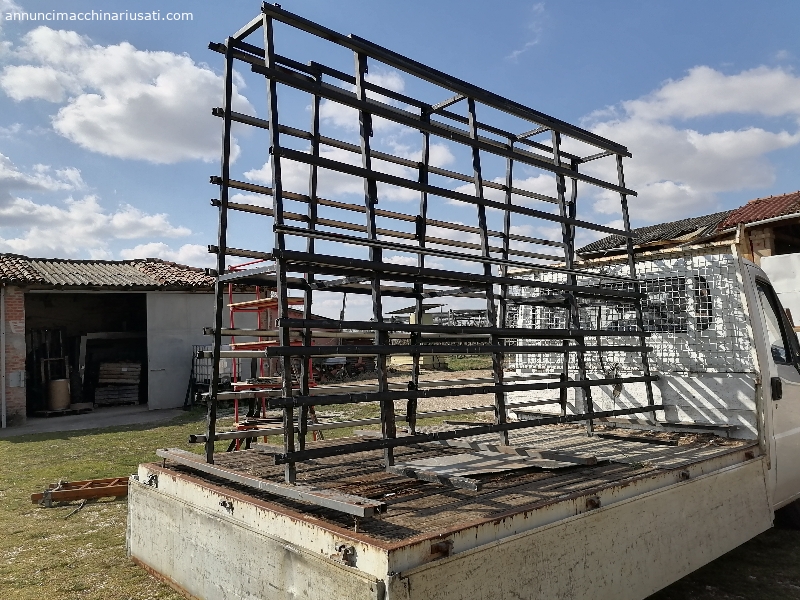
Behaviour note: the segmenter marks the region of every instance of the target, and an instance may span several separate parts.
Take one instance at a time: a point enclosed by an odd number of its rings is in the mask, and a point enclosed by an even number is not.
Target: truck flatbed
[[[379,517],[360,519],[357,532],[380,543],[399,543],[426,537],[446,536],[455,530],[522,512],[535,510],[563,500],[592,496],[607,488],[623,486],[662,473],[685,470],[689,466],[735,453],[758,450],[754,441],[722,438],[711,434],[663,433],[656,441],[671,440],[675,445],[603,438],[604,430],[600,429],[590,438],[582,426],[559,425],[512,433],[511,443],[517,446],[554,450],[578,456],[590,455],[598,458],[596,465],[576,465],[553,469],[532,467],[474,476],[481,484],[481,490],[459,489],[386,472],[381,451],[364,452],[358,462],[347,456],[329,457],[298,465],[297,484],[384,501],[388,508]],[[352,516],[281,498],[167,462],[168,468],[214,483],[296,510],[316,523],[355,529]],[[216,454],[215,465],[241,474],[281,483],[284,467],[273,464],[271,453],[258,449]],[[415,447],[397,448],[396,463],[469,453],[466,449],[427,444]],[[492,436],[477,436],[469,441],[495,442]],[[309,443],[309,448],[325,445],[325,441]]]
[[[306,598],[393,599],[507,598],[524,589],[527,598],[597,598],[634,599],[655,591],[768,528],[773,520],[766,493],[767,461],[755,441],[728,438],[706,433],[658,432],[659,443],[602,438],[602,427],[591,437],[578,425],[559,425],[518,432],[510,440],[515,445],[596,457],[597,462],[552,469],[533,467],[473,476],[482,484],[476,492],[386,472],[380,451],[362,453],[358,462],[349,457],[330,457],[298,464],[297,487],[310,486],[334,494],[351,494],[385,503],[386,511],[368,519],[261,491],[172,461],[141,465],[130,485],[128,550],[132,559],[188,596],[202,598]],[[215,468],[277,484],[282,482],[283,468],[261,449],[215,454]],[[396,464],[471,453],[468,449],[429,444],[397,448]],[[646,568],[656,560],[660,567],[653,572]],[[693,550],[684,551],[689,539]]]

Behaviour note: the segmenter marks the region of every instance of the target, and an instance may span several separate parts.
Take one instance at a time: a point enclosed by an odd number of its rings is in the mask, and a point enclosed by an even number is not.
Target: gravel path
[[[455,396],[436,398],[427,398],[418,400],[418,412],[424,412],[461,408],[473,406],[492,405],[494,401],[494,394],[483,394],[468,396]],[[492,379],[492,370],[482,369],[480,370],[450,371],[423,371],[420,375],[420,381],[451,381],[477,379]],[[390,381],[395,384],[410,381],[410,371],[395,371],[390,374]],[[376,382],[375,377],[359,377],[358,383]],[[404,409],[405,401],[397,401],[396,410]],[[477,414],[486,415],[488,420],[490,412]]]

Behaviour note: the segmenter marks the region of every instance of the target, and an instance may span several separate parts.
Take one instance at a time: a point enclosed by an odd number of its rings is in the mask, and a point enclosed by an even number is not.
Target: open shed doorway
[[[100,406],[115,406],[147,403],[147,349],[146,336],[147,324],[146,293],[90,293],[28,292],[25,296],[26,336],[27,413],[33,416],[67,409],[82,410]]]

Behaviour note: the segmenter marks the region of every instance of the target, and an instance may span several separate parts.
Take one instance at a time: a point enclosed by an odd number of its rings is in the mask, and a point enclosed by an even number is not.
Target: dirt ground
[[[494,394],[481,394],[480,395],[462,396],[422,399],[418,401],[418,412],[445,410],[484,405],[490,405],[494,403]],[[437,370],[426,370],[421,372],[419,381],[438,381],[447,380],[451,381],[481,379],[491,380],[493,376],[491,369],[472,369],[459,371]],[[407,382],[411,379],[410,370],[404,370],[392,369],[389,378],[391,382]],[[372,373],[357,378],[357,383],[377,382],[376,378]],[[397,409],[401,409],[401,402],[397,402]]]

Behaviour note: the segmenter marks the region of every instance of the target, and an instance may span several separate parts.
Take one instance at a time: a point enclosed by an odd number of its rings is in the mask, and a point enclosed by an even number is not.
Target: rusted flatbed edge
[[[402,540],[389,542],[339,526],[312,515],[289,508],[281,504],[269,501],[216,484],[186,473],[169,469],[155,463],[142,465],[167,476],[182,479],[209,490],[259,507],[322,529],[341,537],[366,544],[386,552],[390,552],[427,541],[438,541],[463,531],[488,524],[501,522],[509,517],[527,514],[551,505],[594,495],[612,488],[621,488],[656,477],[661,474],[672,471],[683,471],[687,465],[682,465],[671,469],[657,468],[646,473],[604,484],[600,484],[568,494],[536,501],[487,517],[464,522],[455,526],[411,536]],[[747,461],[760,455],[757,442],[753,441],[751,445],[733,447],[714,456],[713,460],[735,453],[743,453]],[[701,458],[691,464],[698,464],[710,459]],[[528,484],[524,483],[517,486],[508,486],[508,490]]]
[[[322,507],[361,517],[370,517],[385,510],[385,503],[329,489],[306,485],[289,485],[247,475],[226,467],[204,463],[200,456],[190,452],[175,448],[159,449],[155,453],[162,458],[205,473],[214,476],[228,479],[234,483],[251,487],[267,493],[297,501],[310,502]]]

